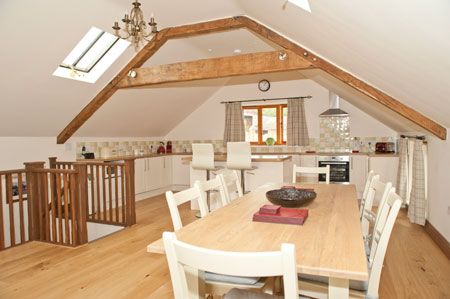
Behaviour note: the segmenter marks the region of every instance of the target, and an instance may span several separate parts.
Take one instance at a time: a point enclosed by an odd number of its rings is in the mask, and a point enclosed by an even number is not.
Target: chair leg
[[[243,194],[247,193],[245,191],[245,170],[241,169],[241,186]]]

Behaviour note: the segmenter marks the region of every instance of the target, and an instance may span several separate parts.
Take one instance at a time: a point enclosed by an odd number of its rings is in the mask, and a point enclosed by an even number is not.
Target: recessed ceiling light
[[[287,2],[289,2],[307,11],[311,13],[311,9],[308,0],[287,0]]]
[[[212,52],[213,51],[210,47],[208,50],[207,48],[208,52]]]
[[[236,49],[232,52],[235,54],[240,54],[242,51],[240,49]]]

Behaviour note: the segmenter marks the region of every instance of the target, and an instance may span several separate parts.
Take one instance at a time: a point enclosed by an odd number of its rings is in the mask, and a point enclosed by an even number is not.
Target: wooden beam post
[[[173,82],[187,81],[209,79],[245,75],[297,70],[313,68],[312,64],[308,61],[288,50],[280,51],[265,52],[224,57],[208,59],[186,62],[132,69],[136,72],[136,78],[126,76],[115,86],[118,88],[127,88]],[[280,52],[286,53],[286,57],[282,61],[280,58]]]
[[[87,220],[88,212],[88,190],[87,169],[87,165],[81,162],[77,162],[73,164],[74,171],[77,171],[75,185],[74,183],[75,189],[75,202],[70,203],[75,205],[75,219],[72,219],[72,221],[76,221],[76,232],[72,232],[77,234],[77,244],[74,244],[75,246],[85,244],[88,242]]]
[[[27,189],[28,212],[29,218],[28,217],[29,239],[30,241],[37,240],[41,239],[40,232],[40,223],[39,219],[44,216],[39,214],[39,201],[43,201],[37,179],[38,173],[33,173],[32,170],[39,168],[44,168],[45,162],[28,162],[24,164],[27,171],[26,175]]]
[[[294,43],[277,33],[249,18],[244,16],[237,16],[233,18],[241,23],[247,28],[257,34],[277,44],[282,47],[291,51],[311,62],[313,66],[321,69],[343,82],[362,93],[423,128],[443,140],[447,139],[447,132],[446,128],[433,121],[415,110],[407,106],[386,94],[327,61],[321,58],[300,46]]]
[[[130,226],[136,224],[136,220],[135,197],[135,158],[124,159],[125,167],[125,182],[126,190],[125,194],[126,198],[125,203],[126,201],[126,226]]]

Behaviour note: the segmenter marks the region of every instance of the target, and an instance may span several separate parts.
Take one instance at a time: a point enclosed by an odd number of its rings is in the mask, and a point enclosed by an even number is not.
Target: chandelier
[[[154,18],[153,13],[148,24],[150,26],[150,30],[151,31],[147,32],[147,25],[144,20],[143,11],[138,7],[142,4],[135,0],[130,15],[126,12],[122,20],[125,26],[123,30],[125,35],[123,37],[120,32],[121,28],[119,25],[117,19],[114,23],[114,26],[112,27],[115,31],[115,35],[120,38],[133,42],[134,46],[137,51],[139,45],[145,41],[150,41],[153,36],[157,33],[157,24]]]

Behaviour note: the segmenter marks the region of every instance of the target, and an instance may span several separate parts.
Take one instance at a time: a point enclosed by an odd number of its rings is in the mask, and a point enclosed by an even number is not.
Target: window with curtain
[[[277,105],[246,106],[242,108],[244,117],[245,131],[245,141],[250,142],[254,145],[265,145],[267,138],[271,137],[275,139],[277,145],[286,144],[286,140],[287,134],[285,128],[286,128],[288,109],[286,104],[281,104]]]

